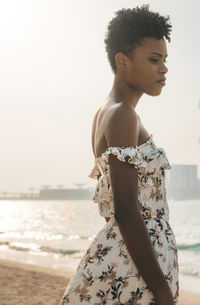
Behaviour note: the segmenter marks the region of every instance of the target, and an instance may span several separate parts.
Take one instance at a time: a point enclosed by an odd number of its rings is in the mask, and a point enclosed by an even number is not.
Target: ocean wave
[[[200,250],[200,243],[195,243],[193,244],[189,244],[191,245],[185,244],[181,244],[177,246],[178,250],[186,251],[189,250],[195,252],[199,252]]]
[[[11,249],[18,251],[35,252],[39,253],[38,252],[54,253],[62,255],[73,255],[73,254],[81,252],[81,250],[67,249],[60,249],[54,248],[47,246],[41,246],[35,243],[28,243],[16,242],[4,241],[0,241],[0,246],[6,246]]]

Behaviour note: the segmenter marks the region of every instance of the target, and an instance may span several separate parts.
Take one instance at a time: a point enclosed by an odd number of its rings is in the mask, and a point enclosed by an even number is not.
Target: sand
[[[66,272],[55,269],[48,268],[35,265],[25,264],[14,261],[0,259],[0,305],[58,305],[65,291],[65,289],[72,275],[72,272]],[[189,291],[180,291],[180,301],[179,305],[200,305],[200,295],[188,292]]]

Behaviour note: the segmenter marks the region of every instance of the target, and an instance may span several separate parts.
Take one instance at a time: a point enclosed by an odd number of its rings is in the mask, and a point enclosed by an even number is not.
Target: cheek
[[[128,74],[127,74],[129,82],[130,82],[135,85],[141,85],[143,82],[143,84],[147,81],[148,77],[148,72],[145,68],[144,66],[138,65],[134,65],[134,67],[128,71]]]
[[[142,80],[142,84],[146,87],[150,89],[154,87],[156,85],[156,81],[158,77],[158,74],[156,65],[148,64],[142,69],[141,74],[143,79]]]
[[[156,71],[156,66],[152,65],[147,62],[147,63],[140,65],[137,66],[136,73],[138,81],[139,81],[145,84],[152,83],[152,79],[153,80],[155,79]]]
[[[126,78],[127,83],[132,86],[137,87],[145,91],[147,90],[148,92],[154,89],[153,87],[155,86],[156,77],[158,74],[156,65],[152,65],[151,63],[147,62],[141,64],[140,63],[136,63],[127,71]]]
[[[157,67],[155,65],[149,64],[148,63],[143,67],[142,72],[144,76],[145,74],[147,78],[150,78],[155,77],[157,69]]]

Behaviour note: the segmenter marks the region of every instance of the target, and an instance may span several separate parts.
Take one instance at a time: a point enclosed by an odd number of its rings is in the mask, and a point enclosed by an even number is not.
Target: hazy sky
[[[94,164],[91,142],[91,126],[94,115],[98,108],[102,105],[112,86],[113,80],[113,74],[109,65],[104,45],[104,38],[108,23],[114,16],[114,12],[124,7],[133,7],[146,3],[150,3],[151,9],[159,12],[164,15],[170,14],[172,25],[171,43],[167,43],[168,49],[168,64],[167,83],[163,90],[161,95],[157,97],[143,96],[136,108],[146,129],[152,134],[158,147],[164,148],[171,164],[197,164],[200,168],[200,145],[198,141],[200,134],[200,110],[198,104],[200,97],[200,80],[199,76],[200,66],[200,20],[199,16],[200,6],[200,1],[196,0],[185,1],[175,0],[134,1],[118,0],[85,0],[73,1],[61,0],[57,1],[47,0],[0,0],[0,125],[1,152],[0,165],[0,192],[7,190],[19,192],[27,191],[28,187],[35,187],[36,191],[43,185],[54,187],[61,184],[65,187],[74,187],[76,183],[84,183],[88,186],[94,186],[95,181],[88,176]]]

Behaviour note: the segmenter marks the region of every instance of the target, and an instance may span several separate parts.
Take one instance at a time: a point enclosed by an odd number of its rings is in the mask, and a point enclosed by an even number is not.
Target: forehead
[[[136,56],[137,53],[137,55],[141,54],[142,55],[148,55],[152,53],[153,52],[158,52],[165,56],[167,55],[167,47],[166,42],[163,38],[161,39],[151,38],[147,37],[142,40],[140,45],[136,47],[133,51]]]

